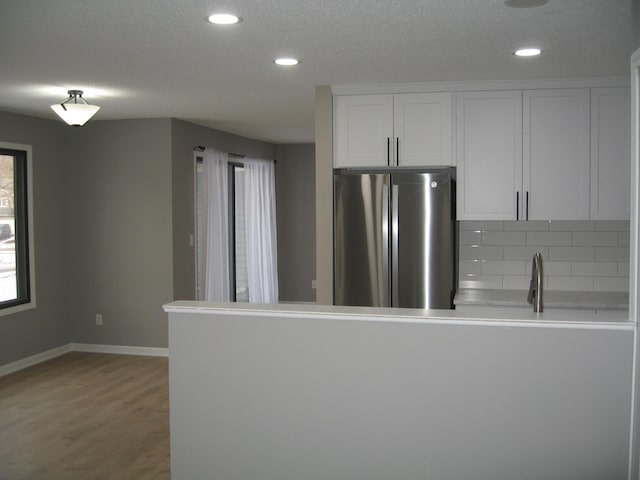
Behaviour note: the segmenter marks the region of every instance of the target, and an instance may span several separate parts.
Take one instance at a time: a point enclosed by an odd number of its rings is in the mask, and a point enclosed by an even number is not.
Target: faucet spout
[[[528,295],[527,299],[529,304],[533,304],[533,312],[543,312],[543,267],[542,256],[538,251],[533,255],[532,266],[532,273]]]

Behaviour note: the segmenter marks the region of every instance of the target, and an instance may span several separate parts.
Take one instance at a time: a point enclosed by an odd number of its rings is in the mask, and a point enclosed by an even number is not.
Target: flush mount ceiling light
[[[51,107],[68,125],[75,126],[82,126],[87,123],[88,120],[91,119],[100,108],[99,106],[91,105],[82,97],[83,92],[80,90],[68,90],[69,97],[65,101],[59,104],[50,105]],[[77,103],[79,99],[82,103]]]
[[[234,15],[230,14],[221,13],[219,14],[214,14],[208,17],[208,21],[214,24],[221,25],[231,25],[240,22],[240,18]]]
[[[514,52],[515,55],[521,57],[530,57],[540,55],[541,51],[540,49],[536,48],[523,48],[525,49],[520,49]]]
[[[293,66],[298,64],[299,62],[300,61],[294,58],[279,58],[274,61],[277,65],[284,66]]]

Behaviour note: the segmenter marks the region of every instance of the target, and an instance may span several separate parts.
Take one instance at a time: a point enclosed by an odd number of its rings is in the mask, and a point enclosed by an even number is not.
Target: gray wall
[[[315,278],[315,249],[315,146],[311,144],[300,144],[298,145],[278,145],[277,150],[276,179],[279,289],[279,297],[281,301],[298,302],[315,302],[315,291],[310,284]]]
[[[276,158],[276,146],[178,120],[156,119],[91,122],[81,129],[72,129],[58,121],[0,112],[0,141],[33,146],[34,174],[34,205],[37,309],[0,317],[0,366],[71,342],[80,343],[157,347],[167,347],[167,318],[161,308],[162,304],[175,299],[192,299],[194,295],[194,254],[188,238],[193,232],[193,146],[202,145],[260,158]],[[280,173],[289,179],[285,197],[295,204],[313,206],[313,163],[312,146],[280,146]],[[313,245],[300,245],[299,257],[282,268],[288,272],[287,281],[307,286],[306,291],[287,294],[289,300],[312,301],[310,283],[313,278]],[[298,174],[307,188],[292,188]],[[95,316],[103,314],[103,326],[95,326]],[[285,223],[278,226],[287,232],[296,226]],[[292,274],[304,276],[301,282],[291,279]],[[313,219],[300,212],[304,219],[313,225]],[[313,229],[303,231],[313,238]],[[291,199],[299,193],[304,199]],[[286,242],[286,232],[279,237]],[[298,166],[293,158],[301,158]]]
[[[67,291],[67,312],[73,323],[73,341],[80,343],[158,347],[167,346],[167,320],[161,305],[173,299],[171,173],[171,121],[167,119],[147,120],[93,121],[81,129],[69,130],[71,147],[67,165],[66,197],[67,243],[68,258],[66,271]],[[95,313],[103,314],[103,326],[95,326]]]
[[[7,316],[0,316],[0,365],[8,363],[69,343],[71,339],[71,324],[66,314],[64,273],[67,267],[67,260],[65,248],[65,193],[67,157],[66,144],[68,129],[60,123],[26,116],[0,112],[0,141],[32,145],[33,159],[33,190],[37,308]]]
[[[161,119],[111,122],[93,122],[84,127],[74,147],[74,171],[81,172],[82,182],[75,182],[69,200],[74,220],[81,219],[86,228],[73,242],[75,269],[70,281],[75,285],[68,291],[73,296],[78,289],[84,289],[81,301],[68,301],[73,306],[74,342],[87,343],[163,347],[167,346],[166,316],[161,309],[162,304],[173,299],[194,299],[195,261],[190,236],[194,231],[193,149],[197,144],[262,158],[275,158],[275,149],[273,145],[221,132],[180,120]],[[103,313],[104,326],[95,326],[95,313]],[[115,231],[115,240],[108,237]],[[108,199],[115,194],[115,202]]]
[[[276,159],[276,147],[271,144],[215,130],[188,122],[172,119],[171,124],[171,134],[172,144],[171,149],[172,177],[173,239],[173,268],[174,276],[173,295],[176,300],[187,300],[195,298],[195,258],[194,249],[190,245],[189,238],[194,232],[194,191],[193,148],[198,145],[215,148],[225,151],[258,158]]]

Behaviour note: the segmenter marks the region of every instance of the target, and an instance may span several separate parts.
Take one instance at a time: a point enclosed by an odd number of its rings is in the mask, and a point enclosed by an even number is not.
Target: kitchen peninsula
[[[503,308],[428,310],[292,305],[223,304],[186,301],[167,304],[169,328],[172,478],[233,478],[269,480],[347,478],[351,480],[436,478],[441,479],[499,479],[628,478],[634,326],[625,311],[553,310],[534,315],[529,309]]]

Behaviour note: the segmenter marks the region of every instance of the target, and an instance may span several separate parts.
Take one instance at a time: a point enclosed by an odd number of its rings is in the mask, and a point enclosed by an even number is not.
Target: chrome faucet
[[[543,265],[542,256],[538,251],[533,255],[532,266],[532,273],[528,295],[527,299],[529,304],[533,304],[533,312],[543,312]]]

